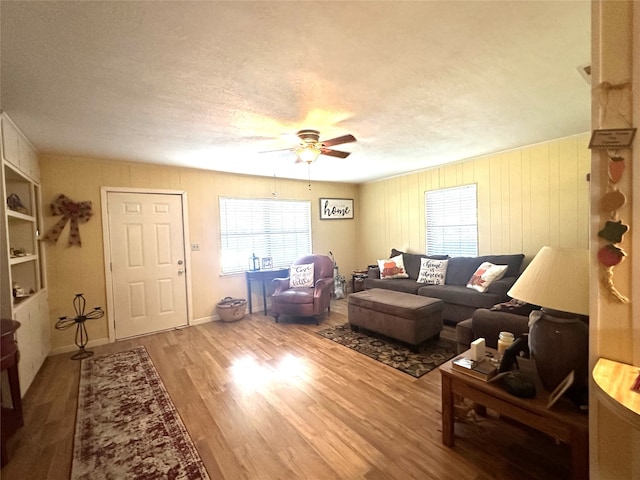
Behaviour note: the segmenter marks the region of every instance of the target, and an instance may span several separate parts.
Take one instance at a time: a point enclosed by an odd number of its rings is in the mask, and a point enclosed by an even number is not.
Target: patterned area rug
[[[418,378],[457,355],[457,347],[455,342],[446,339],[430,340],[420,345],[418,353],[414,352],[407,346],[387,337],[370,332],[353,332],[347,322],[345,324],[319,331],[318,334],[387,365]]]
[[[209,478],[195,447],[166,390],[145,348],[137,347],[128,351],[82,360],[71,479],[176,479],[203,480]]]

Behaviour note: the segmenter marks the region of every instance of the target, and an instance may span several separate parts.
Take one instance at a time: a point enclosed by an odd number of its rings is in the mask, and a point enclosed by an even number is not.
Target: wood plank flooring
[[[507,420],[491,416],[475,421],[455,422],[456,444],[452,450],[441,444],[440,374],[434,370],[418,380],[314,334],[321,329],[346,322],[346,300],[332,301],[332,311],[317,325],[308,319],[286,320],[276,324],[273,318],[254,313],[235,323],[216,322],[147,336],[94,348],[96,355],[128,349],[138,345],[145,345],[199,452],[212,479],[362,479],[371,480],[408,479],[468,480],[503,479],[560,479],[568,477],[569,449],[545,436]],[[25,425],[9,442],[9,463],[1,472],[3,480],[69,479],[80,365],[65,355],[49,356],[24,399]],[[442,335],[451,338],[454,334],[449,327]]]

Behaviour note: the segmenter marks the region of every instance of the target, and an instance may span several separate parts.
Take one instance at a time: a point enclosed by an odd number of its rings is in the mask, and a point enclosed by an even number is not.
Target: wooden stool
[[[24,424],[21,399],[18,370],[19,352],[15,338],[15,331],[20,327],[20,323],[16,321],[8,319],[0,319],[1,338],[0,349],[1,354],[0,363],[2,373],[7,370],[10,391],[12,408],[1,406],[1,438],[0,461],[2,467],[4,467],[8,461],[6,444],[9,438]]]

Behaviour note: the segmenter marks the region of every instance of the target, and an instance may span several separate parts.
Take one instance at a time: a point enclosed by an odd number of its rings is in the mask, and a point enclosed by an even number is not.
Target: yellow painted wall
[[[358,226],[362,241],[358,259],[362,266],[387,256],[392,248],[416,252],[425,252],[424,191],[476,183],[478,196],[479,254],[497,254],[524,253],[530,260],[542,246],[577,248],[589,248],[589,182],[585,179],[590,170],[589,134],[578,135],[497,154],[470,159],[463,162],[361,185],[360,200],[363,209]]]
[[[100,187],[130,187],[154,189],[182,190],[186,191],[189,211],[188,222],[191,243],[200,243],[200,252],[187,252],[191,257],[191,271],[194,321],[203,320],[215,315],[215,303],[224,296],[247,297],[244,275],[221,276],[219,261],[220,250],[218,196],[272,198],[275,184],[279,198],[309,200],[312,208],[313,253],[326,254],[331,250],[343,275],[356,268],[357,237],[356,220],[319,220],[319,197],[353,198],[356,218],[358,214],[358,187],[351,184],[312,182],[310,191],[308,182],[238,175],[202,170],[113,161],[43,155],[41,159],[43,202],[45,206],[62,192],[74,201],[92,201],[94,216],[89,222],[80,226],[82,247],[66,247],[68,226],[56,245],[46,245],[46,259],[51,323],[53,325],[59,316],[73,314],[72,301],[75,293],[84,293],[88,306],[106,306],[106,296]],[[58,331],[52,328],[52,349],[54,353],[74,344],[73,331]],[[91,341],[109,338],[106,319],[87,323]],[[59,218],[51,215],[45,207],[45,230],[51,227]],[[254,298],[260,306],[260,298]]]

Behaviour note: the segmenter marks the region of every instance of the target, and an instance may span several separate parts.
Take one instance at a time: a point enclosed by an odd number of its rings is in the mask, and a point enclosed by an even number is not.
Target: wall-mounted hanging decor
[[[324,220],[329,219],[331,220],[336,219],[353,219],[354,217],[353,199],[327,198],[320,198],[320,219]]]
[[[593,131],[589,146],[590,149],[610,149],[629,148],[633,141],[637,128],[626,128],[624,129],[601,129]]]
[[[609,113],[611,121],[628,125],[630,128],[601,129],[593,131],[589,145],[590,149],[602,150],[601,159],[607,162],[607,173],[608,179],[606,191],[600,199],[600,210],[608,216],[597,236],[606,242],[598,249],[597,257],[602,269],[602,282],[612,298],[622,303],[628,303],[629,299],[618,290],[614,282],[614,268],[625,258],[626,253],[619,245],[623,240],[623,235],[629,230],[629,226],[618,218],[618,212],[627,202],[625,194],[619,189],[618,185],[622,178],[626,167],[624,154],[620,150],[630,149],[637,129],[631,127],[630,116],[619,110],[612,109]],[[599,87],[602,99],[603,113],[599,123],[606,123],[608,110],[611,108],[610,95],[615,94],[621,97],[627,94],[631,88],[628,82],[616,85],[603,82]],[[624,102],[619,101],[613,104],[620,105]]]
[[[81,242],[79,232],[79,223],[87,223],[93,214],[92,209],[92,205],[90,201],[85,201],[77,203],[74,202],[63,194],[60,194],[51,204],[51,211],[53,216],[63,216],[45,235],[43,239],[55,244],[58,240],[67,222],[70,222],[70,228],[68,242],[68,246],[81,246]]]

